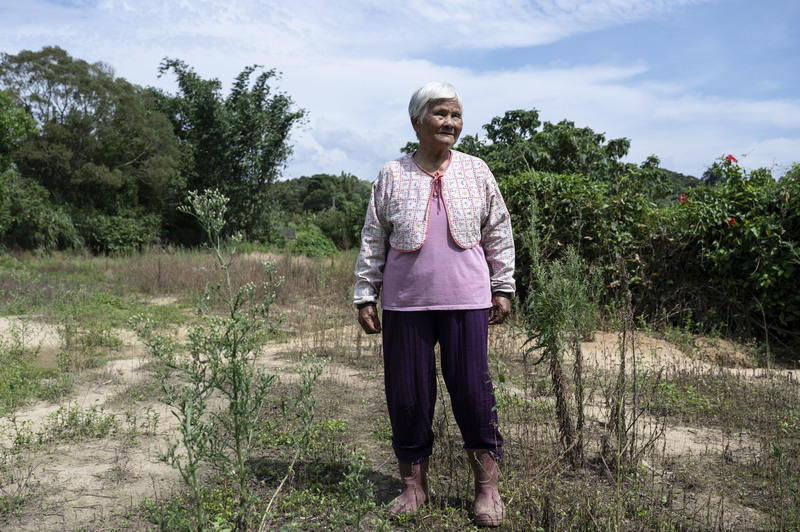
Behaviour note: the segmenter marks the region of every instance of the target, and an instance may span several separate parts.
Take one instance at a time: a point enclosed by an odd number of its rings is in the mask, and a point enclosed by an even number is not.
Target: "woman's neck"
[[[444,173],[449,163],[450,157],[450,149],[448,148],[433,150],[429,149],[425,149],[421,146],[413,155],[414,160],[418,166],[430,174]]]

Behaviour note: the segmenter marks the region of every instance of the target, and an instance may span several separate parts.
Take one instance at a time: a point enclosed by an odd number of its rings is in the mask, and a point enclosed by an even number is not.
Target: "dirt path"
[[[7,418],[0,418],[0,444],[7,449],[20,430],[37,435],[57,411],[77,405],[84,410],[94,407],[116,417],[120,428],[115,436],[98,439],[57,441],[24,453],[13,471],[15,480],[0,486],[5,493],[11,493],[26,481],[30,499],[21,515],[10,517],[11,530],[93,530],[129,527],[136,530],[152,525],[138,521],[134,509],[146,498],[162,499],[180,484],[177,472],[159,460],[157,455],[165,449],[164,437],[173,431],[176,422],[165,406],[147,397],[146,387],[153,377],[143,361],[143,347],[130,332],[122,335],[125,358],[110,361],[101,368],[84,374],[70,397],[57,404],[41,402],[28,405],[16,412],[16,426]],[[699,371],[727,371],[746,376],[771,375],[798,381],[799,371],[770,372],[750,368],[748,359],[731,344],[720,341],[704,350],[704,359],[691,359],[669,344],[637,335],[640,368],[695,368]],[[745,435],[731,435],[712,429],[670,425],[665,431],[663,446],[667,456],[679,458],[728,453],[732,459],[744,459],[756,452],[756,444]],[[327,365],[321,380],[336,386],[382,388],[378,363],[371,378],[364,378],[370,370],[332,362]],[[261,360],[263,364],[289,382],[296,380],[298,361],[286,354],[304,348],[306,340],[296,339],[289,343],[267,345]],[[598,332],[594,339],[582,345],[586,364],[609,370],[617,368],[619,334]],[[30,321],[25,343],[40,348],[40,362],[45,366],[59,350],[58,332],[51,327]],[[603,407],[588,408],[588,417],[598,423],[606,422],[607,414]],[[6,337],[19,320],[0,318],[0,337]],[[155,433],[149,433],[140,424],[157,416],[158,421]],[[356,338],[356,329],[352,326],[342,334]],[[509,394],[523,391],[509,387]],[[132,415],[137,420],[132,428],[130,421]]]
[[[166,448],[165,437],[176,429],[176,421],[166,406],[147,397],[140,397],[137,388],[152,382],[153,376],[144,363],[144,347],[130,331],[119,331],[124,344],[120,350],[127,358],[111,360],[98,369],[84,373],[68,398],[60,402],[37,401],[19,409],[12,420],[7,417],[0,418],[0,446],[9,450],[15,437],[40,434],[52,421],[54,415],[76,408],[84,412],[93,408],[105,415],[114,414],[120,427],[114,437],[51,442],[18,456],[19,465],[14,469],[11,482],[0,483],[0,493],[27,492],[32,500],[28,500],[23,515],[10,520],[11,529],[23,531],[60,530],[92,530],[131,526],[134,530],[153,525],[144,523],[132,524],[136,513],[132,511],[146,498],[159,500],[167,497],[181,484],[178,472],[157,458]],[[53,367],[60,345],[58,332],[53,326],[26,320],[24,344],[38,350],[37,363],[44,367]],[[299,362],[286,355],[304,345],[301,340],[281,344],[273,343],[266,346],[259,361],[263,366],[286,382],[297,382]],[[362,379],[363,370],[329,362],[320,378],[324,383],[377,386]],[[19,330],[20,320],[13,318],[0,318],[0,338],[7,337],[15,327]],[[142,426],[148,418],[158,420],[156,433],[146,433]],[[179,331],[176,336],[185,341],[187,331]]]

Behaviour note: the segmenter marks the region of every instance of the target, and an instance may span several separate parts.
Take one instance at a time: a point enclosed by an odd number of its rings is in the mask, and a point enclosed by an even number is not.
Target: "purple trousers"
[[[393,435],[392,444],[398,460],[408,463],[418,463],[431,455],[434,437],[432,427],[437,391],[436,365],[434,347],[438,340],[440,345],[442,374],[451,399],[453,414],[461,432],[466,449],[489,449],[499,461],[502,454],[502,437],[498,429],[498,421],[492,384],[489,372],[487,352],[489,309],[476,310],[420,311],[383,311],[383,346],[385,377],[385,391]]]

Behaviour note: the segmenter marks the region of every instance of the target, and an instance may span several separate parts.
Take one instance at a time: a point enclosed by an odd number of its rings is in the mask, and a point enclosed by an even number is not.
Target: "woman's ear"
[[[411,117],[411,121],[412,127],[417,134],[419,131],[419,126],[418,119],[412,118]]]

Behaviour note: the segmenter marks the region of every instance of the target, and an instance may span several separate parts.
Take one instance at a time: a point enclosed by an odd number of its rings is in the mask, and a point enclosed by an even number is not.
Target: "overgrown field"
[[[158,249],[125,258],[2,256],[0,264],[0,529],[18,530],[471,530],[472,484],[460,437],[441,384],[435,426],[437,439],[431,463],[432,503],[417,517],[389,521],[386,505],[400,490],[383,392],[380,338],[360,333],[351,304],[353,252],[323,258],[249,253],[221,263],[214,253]],[[528,326],[517,319],[493,329],[489,347],[505,449],[500,488],[509,513],[502,530],[799,530],[800,521],[800,372],[776,366],[760,346],[735,344],[718,337],[695,338],[689,327],[652,331],[626,314],[624,301],[600,312],[600,329],[586,334],[559,358],[564,406],[571,415],[571,443],[566,441],[554,391],[553,364],[528,351]],[[244,366],[229,370],[232,352],[242,352]],[[253,385],[244,394],[233,391],[235,382]],[[222,292],[203,296],[209,282]]]

